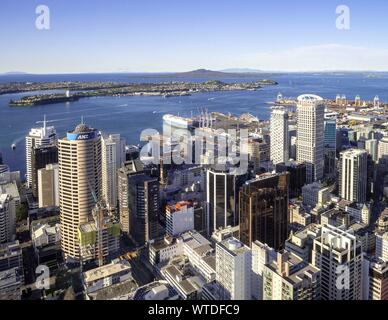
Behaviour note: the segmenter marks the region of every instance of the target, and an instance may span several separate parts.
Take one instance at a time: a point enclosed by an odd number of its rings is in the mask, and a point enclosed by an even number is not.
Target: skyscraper
[[[13,241],[16,234],[16,218],[15,203],[8,194],[0,194],[0,244],[8,242]]]
[[[216,244],[216,280],[220,288],[220,298],[224,300],[251,300],[251,278],[252,256],[250,248],[246,246],[236,239],[232,237],[226,239],[221,242]]]
[[[56,164],[58,161],[58,149],[56,145],[47,145],[43,146],[33,147],[31,150],[31,186],[33,193],[34,197],[38,197],[38,170],[45,168],[49,164]]]
[[[363,260],[362,246],[355,236],[341,229],[328,225],[322,226],[321,236],[315,239],[313,245],[312,260],[312,264],[316,267],[321,270],[321,296],[323,300],[360,300],[362,295],[362,258]]]
[[[371,157],[373,162],[378,162],[378,140],[376,139],[367,139],[369,140],[365,140],[365,149]]]
[[[306,182],[306,165],[303,163],[299,163],[295,161],[289,161],[284,163],[280,163],[276,165],[276,173],[290,172],[290,176],[289,197],[292,198],[300,197],[302,188]]]
[[[42,146],[51,145],[56,143],[57,136],[56,135],[56,131],[54,127],[46,125],[46,120],[44,119],[43,123],[43,127],[37,128],[32,128],[29,133],[26,137],[26,167],[27,183],[28,187],[32,187],[32,159],[31,161],[32,153],[32,148]]]
[[[355,149],[351,149],[341,153],[340,160],[339,190],[339,194],[341,198],[354,202],[363,203],[366,201],[367,189],[367,153],[365,150]]]
[[[246,176],[244,175],[238,175],[225,171],[221,171],[213,169],[209,169],[206,176],[207,190],[206,194],[207,200],[207,209],[208,233],[209,235],[214,231],[220,228],[224,228],[228,226],[234,226],[238,224],[238,194],[240,186],[244,183]]]
[[[323,177],[324,161],[324,112],[325,108],[323,99],[321,97],[314,95],[302,95],[298,97],[297,110],[297,161],[306,163],[307,174],[306,177],[307,183],[319,180]]]
[[[289,161],[289,138],[288,117],[288,113],[286,109],[282,107],[277,107],[272,109],[271,117],[270,122],[270,134],[271,138],[270,143],[270,158],[274,165],[285,162]]]
[[[59,169],[58,164],[49,164],[44,168],[38,170],[38,191],[39,207],[42,208],[46,207],[59,206]]]
[[[102,161],[102,196],[106,203],[107,208],[110,210],[116,209],[118,196],[117,189],[117,171],[125,160],[125,142],[120,136],[120,134],[111,134],[107,136],[102,135],[101,139]]]
[[[61,246],[66,258],[70,258],[78,260],[80,258],[78,232],[79,226],[89,221],[90,216],[95,205],[94,193],[96,198],[100,200],[101,182],[101,141],[99,133],[82,122],[73,131],[69,131],[66,136],[58,141],[59,179],[60,212],[61,224]]]
[[[160,212],[159,183],[158,179],[151,177],[144,173],[133,175],[128,177],[128,215],[129,234],[132,240],[138,245],[142,245],[158,237],[159,216]]]
[[[289,172],[278,174],[264,174],[253,180],[247,181],[240,190],[239,197],[240,227],[240,240],[245,244],[250,247],[252,243],[257,240],[268,245],[276,250],[283,248],[284,243],[287,238],[288,210],[288,202]]]
[[[129,202],[128,204],[129,198],[129,186],[128,182],[129,176],[133,175],[138,174],[143,171],[143,163],[139,160],[132,160],[124,163],[124,164],[118,171],[118,192],[119,210],[121,229],[124,234],[129,235],[130,229]]]
[[[326,119],[324,122],[324,173],[327,175],[332,175],[335,173],[336,165],[336,140],[337,136],[336,131],[336,119]]]

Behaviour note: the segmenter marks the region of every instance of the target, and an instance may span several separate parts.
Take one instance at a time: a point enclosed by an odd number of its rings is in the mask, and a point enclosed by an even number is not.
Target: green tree
[[[24,203],[22,203],[16,207],[16,218],[17,222],[20,222],[26,219],[27,219],[28,213],[28,208],[26,204]]]

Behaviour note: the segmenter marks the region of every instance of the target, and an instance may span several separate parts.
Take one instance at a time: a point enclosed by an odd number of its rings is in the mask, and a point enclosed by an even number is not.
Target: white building
[[[312,260],[312,264],[321,270],[321,296],[323,300],[360,300],[362,297],[362,263],[363,259],[362,246],[355,236],[344,230],[328,225],[322,227],[321,236],[315,239],[313,245]]]
[[[32,187],[32,160],[31,156],[32,148],[42,146],[53,144],[55,143],[57,138],[56,133],[54,126],[46,126],[46,119],[43,122],[43,127],[37,128],[32,128],[29,133],[26,137],[26,167],[27,183],[28,187]]]
[[[269,263],[265,264],[263,272],[263,300],[320,300],[320,291],[321,275],[319,269],[307,263],[297,256],[286,251],[277,252],[277,258]]]
[[[174,135],[174,131],[177,130],[189,130],[193,124],[193,120],[189,118],[186,118],[169,114],[167,114],[163,116],[163,133],[164,137],[171,137]],[[210,127],[210,123],[211,121],[209,115],[207,117],[203,117],[202,121],[201,126],[206,127]]]
[[[341,153],[340,160],[339,192],[340,197],[349,201],[363,203],[366,201],[367,185],[367,153],[365,150],[355,149],[351,149]]]
[[[298,97],[297,110],[297,161],[301,163],[305,162],[307,171],[306,177],[307,183],[319,180],[323,177],[324,163],[324,114],[325,108],[323,99],[321,97],[314,95],[303,95]]]
[[[59,206],[59,168],[58,164],[49,164],[44,168],[38,170],[38,193],[39,207],[41,208],[55,206]]]
[[[272,108],[270,123],[270,158],[274,165],[285,162],[289,161],[289,138],[288,117],[288,113],[286,109],[282,107]]]
[[[371,209],[365,204],[355,203],[353,203],[345,207],[345,211],[349,213],[356,221],[363,223],[366,225],[370,225],[371,213]]]
[[[31,226],[31,238],[35,249],[36,248],[37,248],[58,243],[60,242],[60,225],[59,223],[53,224],[46,223],[42,224],[38,223],[40,224],[35,224]]]
[[[276,258],[277,254],[275,250],[267,245],[262,243],[258,241],[253,242],[251,247],[252,253],[252,269],[251,290],[251,294],[254,299],[259,300],[263,300],[263,274],[264,266],[273,262]]]
[[[128,261],[124,260],[114,261],[112,263],[87,271],[83,273],[82,277],[86,298],[92,300],[100,300],[99,295],[101,298],[102,294],[101,293],[108,288],[115,286],[117,292],[120,292],[117,287],[127,282],[131,286],[129,286],[134,292],[137,288],[137,286],[134,282],[132,276],[131,267]]]
[[[117,180],[118,180],[117,171],[122,165],[125,161],[125,140],[120,137],[120,134],[111,134],[107,136],[102,135],[101,140],[101,147],[102,191],[102,195],[109,210],[114,210],[117,206],[118,193],[118,189]]]
[[[191,265],[202,277],[208,281],[214,280],[216,272],[214,248],[212,247],[210,242],[199,233],[195,231],[189,231],[176,238],[168,236],[161,240],[155,241],[149,245],[149,253],[150,263],[154,266],[159,267],[164,265],[172,258],[183,255],[187,257]]]
[[[181,257],[176,257],[170,260],[168,264],[161,269],[161,274],[164,278],[178,293],[183,300],[200,300],[203,286],[206,284],[206,280],[197,273],[191,266],[188,261],[187,257],[183,256],[179,256]]]
[[[16,234],[16,213],[15,202],[10,195],[6,194],[0,194],[0,243],[4,243],[9,242],[13,240]]]
[[[387,261],[388,263],[388,233],[383,233],[385,234],[377,234],[376,237],[376,257],[384,261]]]
[[[315,182],[310,184],[309,184],[302,187],[302,194],[303,204],[312,207],[310,208],[315,208],[316,206],[321,207],[330,200],[330,195],[331,189],[328,187],[322,187],[322,186],[319,182]]]
[[[179,202],[173,205],[166,205],[166,229],[167,233],[171,236],[177,236],[183,233],[194,229],[194,208],[191,202]]]
[[[378,145],[379,143],[377,139],[369,139],[365,141],[365,149],[372,158],[373,161],[376,162],[378,161]]]
[[[246,246],[238,240],[234,238],[230,238],[216,244],[216,280],[220,288],[220,295],[223,300],[251,300],[251,279],[252,257],[250,248]]]
[[[379,142],[378,145],[378,161],[386,160],[386,159],[388,156],[388,136],[384,136]]]

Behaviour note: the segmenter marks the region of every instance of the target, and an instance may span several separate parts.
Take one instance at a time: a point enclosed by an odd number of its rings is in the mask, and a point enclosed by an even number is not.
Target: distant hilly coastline
[[[205,69],[198,69],[191,71],[185,72],[171,73],[167,73],[149,74],[149,76],[156,77],[179,78],[211,78],[215,79],[228,78],[241,78],[252,77],[256,78],[261,75],[260,71],[252,69],[229,69],[221,71],[216,71]]]

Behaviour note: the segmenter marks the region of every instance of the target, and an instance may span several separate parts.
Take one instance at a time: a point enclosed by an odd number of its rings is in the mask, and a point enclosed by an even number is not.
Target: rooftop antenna
[[[84,116],[82,114],[81,119],[81,124],[84,124]]]

